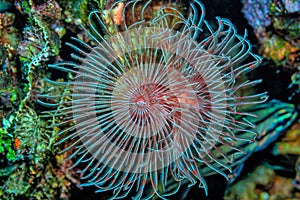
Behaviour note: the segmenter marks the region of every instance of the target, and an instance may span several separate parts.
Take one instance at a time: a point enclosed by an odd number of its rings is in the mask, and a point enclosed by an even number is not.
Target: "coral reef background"
[[[39,103],[39,94],[55,94],[60,95],[68,92],[62,87],[55,87],[43,79],[47,77],[59,81],[67,80],[71,74],[57,74],[47,65],[68,59],[72,50],[66,44],[72,36],[87,42],[91,42],[86,33],[81,26],[86,26],[89,12],[96,10],[104,11],[115,1],[95,0],[73,0],[69,1],[51,0],[30,0],[18,1],[0,0],[0,7],[0,167],[0,199],[83,199],[108,199],[109,193],[94,193],[95,187],[80,187],[80,177],[76,172],[77,168],[69,169],[73,164],[72,159],[65,161],[74,149],[68,151],[64,153],[58,153],[70,144],[53,145],[58,141],[57,134],[61,129],[54,125],[63,121],[62,116],[58,117],[49,109]],[[248,148],[249,158],[239,163],[241,166],[233,183],[227,183],[225,179],[218,175],[207,176],[209,192],[208,196],[196,187],[182,187],[174,199],[300,199],[300,166],[299,162],[300,150],[300,124],[297,113],[300,108],[300,1],[283,0],[202,0],[206,10],[206,19],[212,24],[216,23],[215,16],[219,16],[230,19],[236,26],[239,33],[243,33],[244,29],[248,30],[249,38],[253,46],[253,51],[264,57],[263,64],[248,75],[249,80],[262,79],[263,83],[253,89],[259,92],[267,91],[271,100],[279,100],[275,103],[269,103],[259,108],[259,116],[267,116],[264,120],[260,118],[255,123],[260,128],[259,136],[253,146]],[[68,99],[60,98],[53,98],[46,103],[54,106],[58,114]],[[71,122],[63,126],[73,126]]]

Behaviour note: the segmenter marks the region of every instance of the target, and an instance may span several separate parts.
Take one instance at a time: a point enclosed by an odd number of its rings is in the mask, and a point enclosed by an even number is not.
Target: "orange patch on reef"
[[[118,26],[122,24],[123,22],[123,15],[122,17],[123,10],[125,6],[123,2],[119,3],[118,3],[117,7],[114,10],[113,22]]]
[[[14,138],[14,145],[15,149],[19,149],[21,144],[21,142],[18,138]]]

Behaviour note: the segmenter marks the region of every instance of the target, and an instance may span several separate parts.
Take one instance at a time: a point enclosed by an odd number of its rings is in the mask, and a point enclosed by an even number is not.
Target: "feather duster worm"
[[[76,61],[55,64],[49,67],[74,74],[74,80],[67,82],[47,81],[66,87],[72,93],[65,93],[72,99],[66,108],[61,110],[63,114],[72,114],[75,125],[60,132],[62,138],[60,143],[69,140],[75,140],[68,149],[76,146],[76,150],[70,158],[76,157],[77,161],[74,165],[83,164],[87,165],[82,171],[85,186],[93,185],[99,188],[98,192],[112,190],[115,198],[123,198],[133,193],[135,199],[150,198],[155,195],[165,198],[178,190],[182,182],[188,182],[192,185],[197,184],[207,192],[207,187],[202,170],[204,164],[228,179],[226,172],[234,161],[234,155],[242,152],[236,144],[237,141],[245,140],[250,142],[256,135],[250,130],[255,126],[243,118],[251,114],[239,111],[240,106],[260,103],[267,99],[266,93],[240,96],[238,91],[260,82],[260,80],[253,81],[237,82],[239,76],[253,69],[261,62],[261,58],[251,52],[251,46],[245,35],[238,35],[235,28],[229,20],[217,17],[218,26],[215,31],[204,19],[204,7],[198,0],[190,2],[189,16],[186,16],[173,6],[161,6],[150,20],[145,18],[145,13],[151,1],[144,2],[139,1],[117,2],[111,8],[111,21],[115,22],[113,28],[106,26],[98,12],[92,12],[89,17],[90,35],[96,45],[92,46],[78,39],[73,38],[75,44],[68,44],[77,52],[71,56]],[[137,19],[135,10],[140,2],[142,6],[140,15]],[[133,23],[126,22],[127,16],[132,13]],[[249,137],[241,137],[237,133],[249,133]],[[59,126],[70,121],[66,119],[64,123],[56,124]],[[177,187],[168,188],[171,183]],[[117,8],[117,16],[112,15]],[[105,34],[100,34],[99,25],[101,29]]]

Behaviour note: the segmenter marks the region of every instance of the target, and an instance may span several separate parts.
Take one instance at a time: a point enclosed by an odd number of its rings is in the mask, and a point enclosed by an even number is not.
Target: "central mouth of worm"
[[[171,123],[170,120],[177,120],[180,114],[174,111],[179,109],[179,103],[178,98],[174,96],[170,90],[166,87],[155,84],[145,84],[136,89],[133,89],[133,93],[132,97],[129,101],[129,111],[132,122],[139,126],[146,126],[152,124],[154,125],[158,123],[154,121],[156,117],[160,118],[161,117],[165,118],[165,123]]]

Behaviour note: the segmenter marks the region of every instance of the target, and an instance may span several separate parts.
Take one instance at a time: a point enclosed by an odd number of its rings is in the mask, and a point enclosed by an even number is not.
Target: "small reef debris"
[[[226,191],[224,196],[224,200],[240,199],[245,200],[267,200],[288,199],[297,199],[296,197],[298,194],[294,192],[293,179],[280,176],[276,174],[275,170],[264,165],[259,165],[243,179],[231,185]]]

